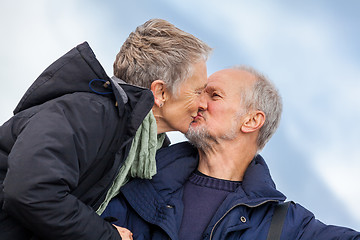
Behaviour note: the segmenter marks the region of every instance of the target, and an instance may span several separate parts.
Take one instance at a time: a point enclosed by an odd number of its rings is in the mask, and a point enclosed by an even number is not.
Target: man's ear
[[[265,122],[265,116],[264,112],[260,111],[255,111],[250,113],[245,117],[243,125],[241,127],[241,131],[245,133],[249,133],[254,132],[262,127]]]
[[[165,82],[161,80],[156,80],[152,82],[150,88],[153,93],[154,97],[154,102],[158,107],[162,107],[165,101],[165,91],[166,87],[165,86]]]

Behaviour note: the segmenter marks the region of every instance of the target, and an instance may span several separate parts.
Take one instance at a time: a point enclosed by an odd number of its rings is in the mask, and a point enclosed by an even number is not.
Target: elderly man
[[[132,231],[135,239],[211,239],[215,240],[244,239],[277,239],[268,236],[275,209],[287,198],[276,189],[264,160],[258,153],[272,136],[278,126],[282,109],[281,99],[275,87],[263,76],[251,68],[241,67],[217,72],[210,76],[204,95],[207,100],[207,109],[199,111],[197,118],[193,121],[187,134],[186,134],[191,143],[197,147],[198,151],[187,143],[181,143],[159,151],[157,155],[158,173],[152,180],[134,179],[123,187],[120,195],[112,201],[102,216],[118,218],[117,224]],[[281,239],[360,239],[360,233],[350,229],[326,225],[315,219],[313,214],[298,204],[291,203],[284,216],[285,220],[281,226],[282,230]]]

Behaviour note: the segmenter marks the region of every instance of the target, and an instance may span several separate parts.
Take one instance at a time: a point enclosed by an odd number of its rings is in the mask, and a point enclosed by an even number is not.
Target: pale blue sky
[[[0,65],[2,87],[0,91],[0,124],[8,119],[20,98],[33,81],[47,66],[74,46],[87,40],[108,74],[112,75],[112,63],[117,52],[130,31],[150,18],[163,18],[205,41],[215,49],[208,63],[208,74],[233,65],[244,64],[250,65],[266,74],[279,87],[284,103],[284,112],[279,130],[265,148],[262,154],[267,161],[278,188],[290,198],[311,210],[322,221],[329,224],[343,225],[360,230],[360,190],[359,186],[360,150],[358,146],[360,142],[360,112],[358,108],[360,104],[360,38],[359,17],[360,1],[265,1],[191,1],[187,0],[177,1],[156,0],[112,1],[67,0],[59,1],[33,0],[1,0],[0,5],[0,28],[1,32]],[[170,134],[174,142],[184,138],[179,134]]]

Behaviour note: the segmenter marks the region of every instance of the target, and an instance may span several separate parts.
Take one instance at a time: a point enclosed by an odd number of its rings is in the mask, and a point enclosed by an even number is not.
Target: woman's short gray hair
[[[150,88],[152,82],[156,80],[163,80],[172,94],[177,86],[192,75],[193,65],[202,60],[206,61],[212,49],[208,45],[192,35],[181,30],[165,20],[159,19],[152,19],[139,26],[132,32],[124,43],[116,57],[113,67],[115,76],[123,80],[127,83],[147,88]]]
[[[261,129],[260,128],[258,139],[257,138],[258,152],[262,150],[265,145],[270,139],[278,128],[280,122],[282,111],[282,100],[280,95],[278,91],[272,82],[266,77],[262,74],[257,71],[253,68],[246,66],[238,66],[233,69],[243,70],[253,75],[256,79],[254,84],[251,90],[242,94],[242,101],[245,106],[247,111],[254,110],[259,110],[265,113],[265,122]]]

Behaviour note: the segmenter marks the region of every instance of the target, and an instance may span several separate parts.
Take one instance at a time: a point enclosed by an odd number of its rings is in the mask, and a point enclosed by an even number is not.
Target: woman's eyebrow
[[[205,89],[207,87],[207,83],[206,83],[201,87],[198,88],[200,89]]]

